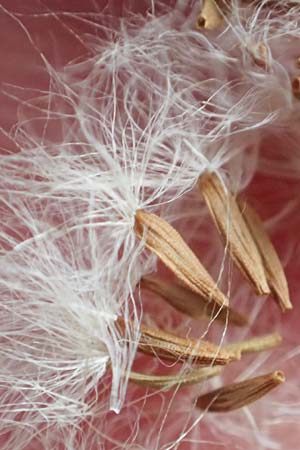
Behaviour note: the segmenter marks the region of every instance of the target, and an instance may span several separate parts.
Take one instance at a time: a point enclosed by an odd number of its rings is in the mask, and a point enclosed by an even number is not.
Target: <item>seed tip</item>
[[[272,377],[275,383],[279,385],[280,384],[284,383],[286,380],[285,374],[281,371],[278,370],[273,373]]]
[[[205,18],[201,15],[200,14],[197,18],[196,26],[197,28],[203,30],[201,29],[205,28],[205,24],[206,22]]]

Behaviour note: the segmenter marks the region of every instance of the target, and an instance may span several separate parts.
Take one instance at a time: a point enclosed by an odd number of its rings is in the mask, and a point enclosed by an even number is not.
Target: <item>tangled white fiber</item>
[[[223,424],[208,417],[209,433],[199,428],[205,414],[194,409],[192,402],[198,387],[186,388],[184,396],[179,392],[153,394],[128,385],[128,377],[136,354],[141,318],[187,334],[195,325],[186,319],[184,325],[173,325],[170,310],[159,312],[154,299],[155,314],[145,314],[147,299],[137,287],[142,276],[157,270],[157,258],[145,250],[144,241],[139,241],[134,231],[135,213],[140,209],[155,213],[180,229],[189,241],[206,242],[212,247],[203,258],[210,271],[220,278],[223,268],[221,247],[214,243],[215,235],[207,236],[206,210],[193,190],[199,176],[209,168],[236,192],[246,188],[257,172],[300,181],[300,158],[298,153],[300,105],[291,88],[295,59],[299,56],[300,6],[298,1],[281,2],[232,0],[230,12],[225,14],[223,27],[216,31],[199,31],[194,27],[202,4],[180,0],[169,4],[150,0],[139,3],[138,10],[124,1],[121,17],[111,14],[110,5],[88,13],[41,12],[40,16],[54,17],[68,30],[68,21],[89,26],[91,33],[75,33],[70,25],[69,31],[87,51],[60,70],[51,64],[25,26],[26,16],[1,7],[1,13],[15,21],[40,57],[49,78],[48,90],[26,90],[22,87],[5,85],[6,94],[18,100],[18,121],[8,134],[17,146],[17,151],[3,152],[0,165],[0,390],[1,450],[84,450],[122,448],[156,450],[200,448],[205,450],[221,448],[244,449],[253,448],[278,450],[284,448],[284,440],[271,434],[272,424],[288,413],[281,396],[277,397],[276,410],[266,412],[266,406],[260,406],[260,417],[266,416],[258,425],[249,410],[224,418]],[[254,373],[270,356],[256,356],[245,373]],[[238,289],[233,281],[232,297],[253,297],[245,288]],[[250,300],[252,320],[260,313],[262,306]],[[218,438],[226,430],[236,441],[236,446]],[[264,152],[265,139],[273,139],[277,147]],[[125,335],[115,324],[119,316],[125,321]],[[197,338],[210,332],[211,323],[198,330]],[[281,213],[285,217],[287,209],[276,212],[275,229]],[[226,325],[217,336],[219,343],[227,331]],[[300,408],[294,404],[294,417],[299,416]],[[289,363],[297,353],[284,355]],[[157,366],[147,361],[149,373]],[[184,232],[186,223],[198,223]],[[243,417],[246,423],[242,426],[237,417]],[[149,412],[156,407],[155,419]]]

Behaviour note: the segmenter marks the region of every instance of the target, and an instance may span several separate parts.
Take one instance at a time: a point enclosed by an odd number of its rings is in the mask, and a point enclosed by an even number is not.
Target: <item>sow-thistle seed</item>
[[[153,275],[142,277],[141,286],[157,294],[165,300],[169,304],[179,311],[197,320],[199,319],[215,317],[219,321],[239,326],[244,326],[248,324],[248,319],[232,309],[224,306],[220,308],[203,298],[203,297],[178,283],[174,281],[170,282],[163,280],[157,276]]]
[[[138,350],[144,353],[167,360],[180,361],[190,360],[193,363],[204,366],[212,365],[224,365],[239,358],[236,352],[232,353],[220,348],[213,343],[203,340],[197,340],[180,337],[164,331],[148,327],[142,324],[140,327],[140,337],[138,345]]]
[[[261,257],[255,242],[241,213],[236,200],[232,194],[224,188],[216,174],[207,172],[199,178],[199,187],[218,230],[224,242],[228,244],[230,254],[238,267],[245,276],[254,286],[258,295],[266,295],[270,294],[270,289],[266,277]]]
[[[240,359],[236,352],[231,353],[210,342],[203,340],[197,340],[178,336],[160,329],[154,329],[141,323],[139,330],[140,335],[137,347],[137,351],[165,360],[169,360],[178,362],[182,362],[187,360],[201,366],[220,365],[225,365],[234,360]],[[125,327],[125,323],[122,317],[118,317],[117,324],[121,335],[124,335]],[[133,327],[133,324],[129,322],[129,327]]]
[[[212,367],[191,369],[183,373],[178,374],[166,375],[153,375],[136,372],[131,372],[129,376],[129,380],[135,384],[139,385],[146,388],[157,389],[161,389],[166,391],[173,388],[184,387],[184,386],[202,383],[212,377],[220,375],[222,368],[217,366],[216,367]]]
[[[224,294],[219,290],[212,278],[178,232],[169,224],[164,220],[156,215],[140,210],[136,212],[135,231],[138,237],[145,240],[145,244],[148,249],[158,256],[161,260],[175,275],[185,286],[208,301],[212,301],[221,306],[228,306],[228,300]]]
[[[203,29],[210,30],[215,30],[223,24],[223,13],[221,7],[221,3],[224,3],[219,0],[204,0],[201,12],[197,18],[197,28],[201,30]]]
[[[282,343],[282,336],[276,332],[271,334],[251,338],[247,340],[226,345],[225,348],[228,352],[234,353],[236,352],[238,357],[244,354],[260,352],[272,349],[278,346]]]
[[[208,410],[214,412],[229,412],[246,406],[256,401],[284,382],[285,377],[282,371],[276,371],[275,372],[249,379],[241,382],[235,383],[225,386],[201,396],[197,399],[196,406],[203,410]]]
[[[261,255],[268,283],[272,294],[283,312],[292,309],[292,305],[290,301],[288,285],[283,268],[276,251],[271,241],[264,228],[262,221],[252,207],[240,200],[239,203],[240,209]]]

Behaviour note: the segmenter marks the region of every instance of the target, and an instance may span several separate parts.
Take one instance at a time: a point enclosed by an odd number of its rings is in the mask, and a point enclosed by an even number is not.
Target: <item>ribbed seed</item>
[[[228,244],[230,254],[238,267],[248,280],[252,283],[256,290],[257,294],[262,295],[270,294],[270,289],[266,277],[261,257],[254,240],[244,220],[237,203],[232,194],[225,189],[216,174],[207,172],[200,177],[198,184],[218,230],[224,242]]]
[[[138,346],[138,350],[143,352],[166,360],[181,361],[189,360],[194,363],[202,366],[215,365],[223,365],[227,364],[233,360],[240,359],[236,353],[232,354],[222,349],[210,342],[203,340],[199,340],[189,339],[177,336],[158,329],[153,329],[144,325],[140,325],[140,338]]]
[[[236,352],[232,353],[226,351],[212,343],[204,340],[198,340],[181,337],[163,330],[149,327],[141,323],[139,331],[140,335],[137,347],[138,351],[165,360],[170,360],[178,362],[182,362],[188,360],[193,363],[203,366],[218,365],[224,365],[234,360],[240,359]],[[117,323],[121,336],[125,331],[125,323],[123,318],[119,316]],[[133,326],[130,322],[129,327]]]
[[[283,373],[279,371],[275,371],[275,372],[246,380],[238,383],[234,383],[208,393],[198,398],[196,404],[200,409],[207,410],[214,412],[229,412],[246,406],[256,401],[284,382],[285,381],[285,377]]]
[[[156,215],[140,210],[136,212],[135,231],[138,237],[145,240],[145,244],[148,249],[158,256],[161,260],[175,275],[185,286],[208,301],[212,301],[221,306],[228,306],[228,300],[224,294],[218,289],[215,282],[189,247],[177,231],[167,222]]]
[[[263,263],[267,279],[271,292],[282,311],[290,310],[292,309],[292,305],[290,301],[288,285],[283,268],[276,251],[271,241],[264,228],[262,221],[252,207],[251,207],[243,201],[239,199],[239,207],[260,253]]]
[[[229,324],[240,326],[244,326],[248,324],[247,318],[230,308],[225,306],[220,308],[213,304],[194,292],[175,281],[171,282],[165,281],[154,275],[143,276],[141,282],[141,286],[157,294],[165,300],[169,304],[179,311],[195,319],[209,318],[210,319],[215,316],[216,319],[224,323],[228,320]]]

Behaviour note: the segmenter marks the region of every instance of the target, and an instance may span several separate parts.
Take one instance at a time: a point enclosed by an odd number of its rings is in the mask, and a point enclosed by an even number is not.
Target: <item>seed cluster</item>
[[[140,209],[136,214],[135,227],[136,236],[144,242],[146,247],[155,254],[173,273],[178,281],[168,282],[153,274],[144,277],[141,281],[141,286],[155,293],[179,311],[195,319],[209,317],[219,310],[215,318],[233,325],[246,326],[249,322],[240,313],[229,308],[229,300],[219,289],[216,283],[178,232],[168,223],[156,215]],[[272,295],[283,312],[292,309],[286,278],[278,256],[256,212],[244,201],[235,198],[215,173],[206,172],[199,178],[198,185],[218,231],[232,258],[238,268],[253,287],[258,295]],[[196,369],[192,368],[187,373],[163,376],[131,373],[130,380],[147,388],[169,389],[173,387],[202,382],[211,377],[219,374],[222,366],[239,359],[245,354],[264,351],[280,345],[282,339],[278,333],[258,337],[219,348],[212,343],[202,340],[198,341],[176,336],[161,330],[153,329],[141,324],[138,350],[159,358],[181,362],[188,360],[194,364],[211,367]],[[199,397],[196,403],[197,407],[214,411],[230,411],[252,403],[283,382],[285,378],[282,372],[276,372],[252,378],[242,382],[228,385]]]

